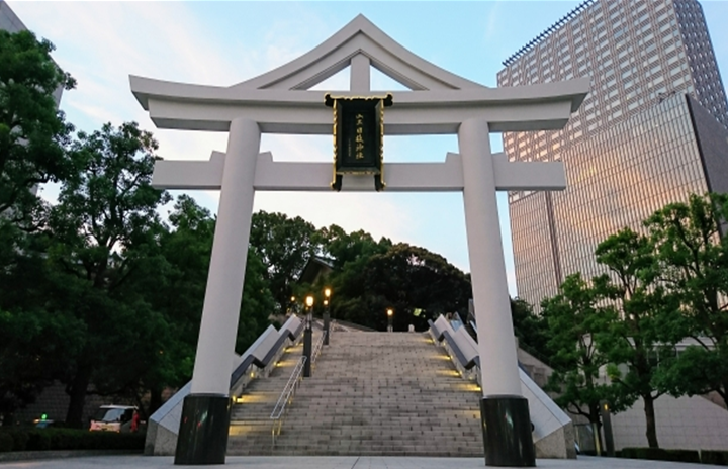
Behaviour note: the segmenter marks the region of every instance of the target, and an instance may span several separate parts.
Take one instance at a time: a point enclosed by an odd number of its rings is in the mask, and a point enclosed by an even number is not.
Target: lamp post
[[[325,333],[324,341],[324,345],[329,345],[330,333],[330,298],[332,293],[331,288],[327,287],[324,291],[325,295],[324,303],[325,307],[324,318],[324,335]]]
[[[305,302],[308,309],[307,310],[304,333],[303,354],[306,358],[304,365],[303,374],[304,377],[310,377],[311,369],[312,337],[312,316],[313,296],[310,295],[306,297]]]
[[[392,322],[393,318],[393,310],[392,308],[388,308],[386,312],[388,321],[387,332],[391,333],[393,330]]]

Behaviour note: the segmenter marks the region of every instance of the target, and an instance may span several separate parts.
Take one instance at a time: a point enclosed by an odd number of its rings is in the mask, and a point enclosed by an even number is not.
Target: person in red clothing
[[[130,426],[130,432],[137,432],[139,431],[140,423],[140,415],[137,409],[133,413]]]

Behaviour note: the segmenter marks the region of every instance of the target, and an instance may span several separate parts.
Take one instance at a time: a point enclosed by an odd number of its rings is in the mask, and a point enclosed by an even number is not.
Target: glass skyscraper
[[[587,0],[507,60],[497,77],[499,86],[515,86],[590,77],[591,92],[563,130],[504,133],[504,148],[511,161],[564,161],[568,188],[562,192],[511,192],[509,198],[518,295],[534,305],[538,312],[541,299],[556,294],[565,276],[579,271],[587,278],[604,272],[595,261],[594,252],[599,243],[626,225],[640,232],[642,220],[667,203],[686,199],[692,193],[728,190],[728,106],[701,6],[696,0]]]

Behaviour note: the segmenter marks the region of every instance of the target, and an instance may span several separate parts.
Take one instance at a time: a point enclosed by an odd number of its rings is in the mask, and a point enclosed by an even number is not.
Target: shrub
[[[49,433],[51,440],[51,447],[55,450],[70,450],[81,449],[82,435],[77,431],[66,429],[53,429],[51,433]]]
[[[6,433],[13,439],[13,451],[24,451],[27,445],[29,437],[26,431],[14,429],[3,431]]]
[[[8,452],[12,451],[14,443],[13,438],[6,432],[0,432],[0,453],[4,452]]]
[[[679,462],[683,462],[700,463],[700,453],[696,450],[668,450],[656,448],[624,448],[621,452],[621,457],[626,458]]]
[[[721,465],[728,466],[728,451],[717,451],[701,450],[701,462],[704,464]]]
[[[28,440],[26,450],[31,451],[43,451],[52,449],[52,440],[50,434],[51,430],[29,430],[28,433]]]
[[[46,429],[18,429],[0,431],[0,451],[34,451],[57,450],[134,450],[143,451],[145,443],[145,434],[138,433],[132,434],[125,434],[98,432],[91,432],[84,430],[58,428]]]

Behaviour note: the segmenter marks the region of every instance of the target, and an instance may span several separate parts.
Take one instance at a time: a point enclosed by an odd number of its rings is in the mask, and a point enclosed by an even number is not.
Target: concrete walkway
[[[228,457],[225,466],[213,466],[234,469],[480,469],[485,467],[483,458],[429,458],[407,457],[357,457],[353,456],[339,457]],[[108,467],[119,469],[141,469],[174,468],[172,457],[151,457],[139,456],[97,456],[50,460],[22,461],[7,463],[0,463],[0,468],[79,469],[96,469]],[[607,458],[581,457],[577,460],[537,460],[538,467],[552,469],[574,469],[578,468],[597,469],[705,469],[718,466]]]

